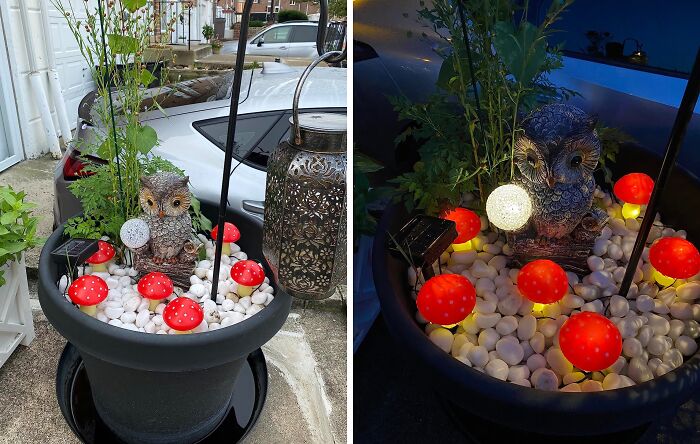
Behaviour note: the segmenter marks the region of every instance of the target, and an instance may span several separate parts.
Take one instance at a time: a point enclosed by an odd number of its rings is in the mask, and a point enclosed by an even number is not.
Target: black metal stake
[[[629,290],[647,239],[655,218],[660,199],[669,178],[679,152],[689,123],[692,117],[700,92],[700,47],[696,54],[695,61],[685,91],[674,122],[665,152],[664,158],[643,219],[625,274],[618,293],[625,297]]]
[[[242,14],[238,47],[236,58],[234,77],[231,95],[227,137],[225,149],[225,156],[222,177],[222,187],[220,197],[218,220],[217,224],[219,236],[217,236],[212,284],[211,299],[215,302],[217,296],[222,249],[225,218],[228,205],[228,193],[230,181],[230,173],[235,141],[234,141],[237,118],[240,90],[242,81],[250,12],[252,8],[253,0],[246,0],[244,6]]]

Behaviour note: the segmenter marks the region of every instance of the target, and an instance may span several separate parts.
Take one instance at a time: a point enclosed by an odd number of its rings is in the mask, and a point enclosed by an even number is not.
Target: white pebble
[[[545,354],[546,360],[552,370],[558,374],[563,376],[564,375],[573,372],[573,366],[565,357],[562,352],[559,348],[550,348]]]
[[[502,336],[507,335],[515,331],[518,327],[518,323],[517,319],[513,316],[504,316],[497,323],[495,328],[498,333]]]
[[[538,369],[546,366],[546,360],[544,356],[540,354],[533,354],[528,358],[526,362],[527,366],[531,372],[533,372]]]
[[[440,327],[430,332],[429,337],[431,341],[439,347],[446,352],[450,351],[452,345],[453,337],[452,333],[448,330],[444,328]],[[222,322],[222,326],[225,324]],[[226,321],[226,319],[223,320]]]
[[[516,365],[520,363],[524,356],[524,351],[517,338],[511,336],[499,339],[495,347],[498,354],[504,362],[510,365]]]
[[[554,391],[558,389],[559,383],[556,374],[552,370],[545,368],[537,368],[532,374],[530,379],[534,387],[538,389],[543,390]]]
[[[509,372],[509,368],[507,363],[499,359],[496,359],[491,361],[486,364],[485,369],[486,373],[493,377],[504,381],[507,379]]]
[[[478,344],[486,349],[486,350],[491,351],[496,348],[496,344],[500,338],[500,336],[495,329],[491,328],[483,329],[478,336]]]
[[[601,382],[593,380],[586,380],[580,384],[581,391],[584,392],[596,392],[603,391],[603,386]]]
[[[688,357],[693,355],[697,350],[698,346],[694,339],[684,335],[680,335],[675,341],[675,346],[684,356]]]
[[[487,364],[488,360],[488,351],[485,347],[478,345],[480,346],[475,346],[470,349],[467,355],[467,359],[476,367],[483,367]]]

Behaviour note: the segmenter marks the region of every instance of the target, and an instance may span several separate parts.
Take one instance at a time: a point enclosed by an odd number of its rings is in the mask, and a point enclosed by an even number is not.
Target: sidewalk
[[[285,443],[331,443],[344,444],[346,440],[346,338],[347,324],[345,304],[335,296],[327,301],[310,303],[305,309],[296,301],[282,330],[262,348],[267,358],[269,377],[268,397],[261,417],[246,442]],[[0,444],[44,443],[48,444],[79,443],[61,416],[55,393],[56,365],[66,342],[46,320],[38,304],[36,273],[29,272],[29,285],[37,339],[28,347],[20,346],[0,370]],[[0,174],[0,185],[11,184],[15,190],[25,190],[28,200],[39,204],[34,213],[40,218],[39,235],[45,237],[52,232],[53,172],[56,161],[47,156],[38,159],[25,161]],[[27,266],[37,268],[40,249],[27,253]]]

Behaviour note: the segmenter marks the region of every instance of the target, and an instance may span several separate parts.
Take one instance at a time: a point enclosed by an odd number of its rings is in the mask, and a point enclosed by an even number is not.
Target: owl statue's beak
[[[165,214],[163,210],[160,210],[158,214],[159,218],[162,219],[165,215]]]
[[[546,179],[546,182],[549,188],[552,189],[556,183],[555,179],[552,175],[548,175]]]

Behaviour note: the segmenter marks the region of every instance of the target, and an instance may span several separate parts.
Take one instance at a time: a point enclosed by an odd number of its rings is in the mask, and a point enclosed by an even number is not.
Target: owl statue
[[[188,187],[188,177],[183,177],[174,173],[160,172],[149,176],[142,176],[141,181],[141,188],[139,198],[144,214],[142,218],[147,222],[150,232],[150,238],[148,242],[154,263],[176,263],[178,256],[192,236],[192,222],[188,211],[191,203],[191,196]]]
[[[561,104],[551,104],[534,111],[524,120],[522,126],[524,131],[516,141],[514,148],[514,161],[521,173],[518,182],[532,197],[533,212],[530,220],[539,240],[561,239],[570,235],[577,239],[595,237],[607,218],[603,211],[592,206],[595,183],[593,175],[601,153],[601,145],[595,130],[596,120],[577,107]]]

